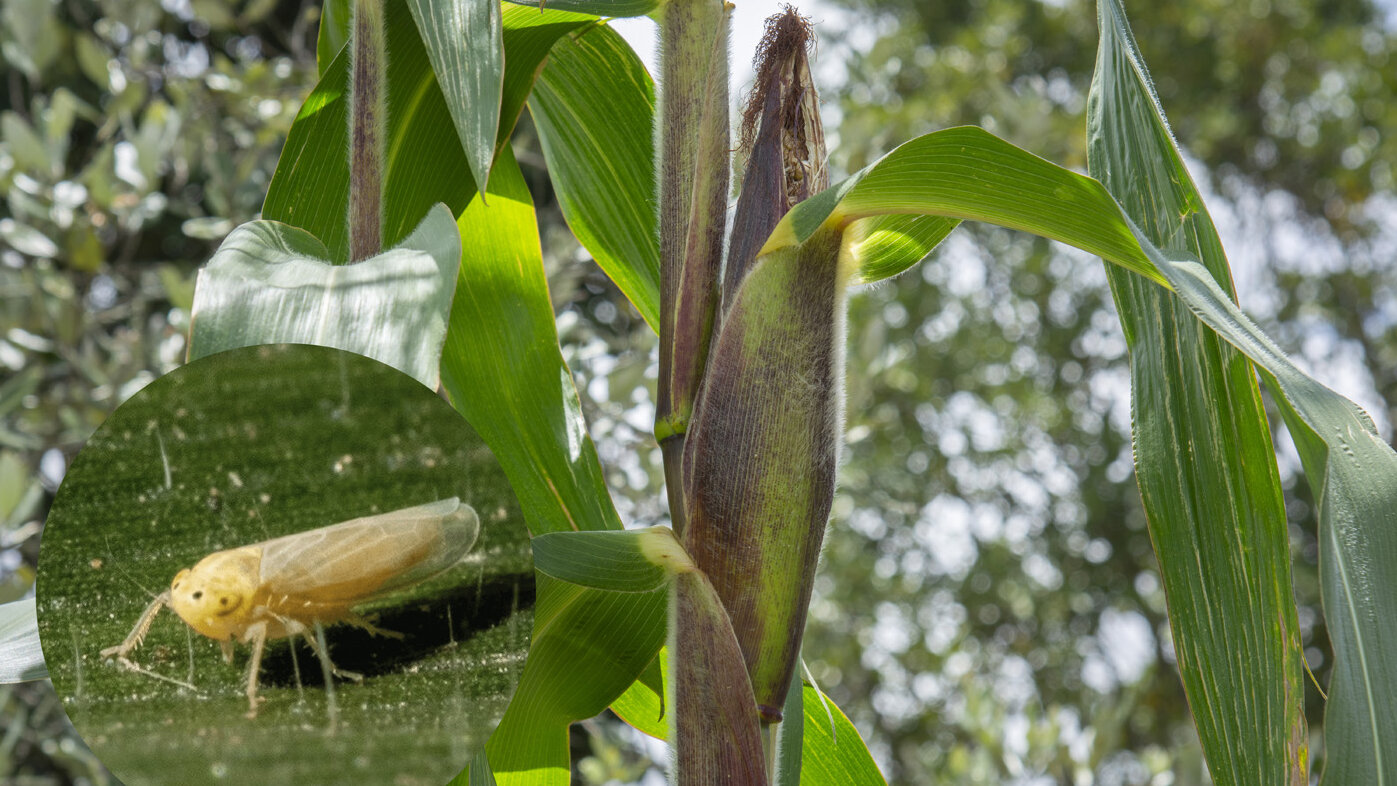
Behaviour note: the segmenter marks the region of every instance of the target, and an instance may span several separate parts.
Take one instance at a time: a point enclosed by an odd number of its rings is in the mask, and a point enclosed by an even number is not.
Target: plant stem
[[[662,268],[660,374],[655,436],[664,449],[668,490],[675,531],[682,536],[686,508],[680,463],[685,435],[705,363],[713,324],[726,221],[730,140],[728,120],[728,20],[732,6],[719,0],[670,0],[660,15],[662,81],[656,133]]]
[[[361,261],[382,251],[382,165],[386,140],[387,100],[386,70],[387,64],[384,0],[354,0],[351,27],[351,80],[348,105],[350,185],[347,220],[350,234],[350,261]]]

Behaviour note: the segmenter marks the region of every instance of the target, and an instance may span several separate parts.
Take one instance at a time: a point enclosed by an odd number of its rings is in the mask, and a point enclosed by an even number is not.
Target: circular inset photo
[[[469,762],[501,718],[521,674],[531,638],[535,592],[532,557],[523,517],[501,467],[479,437],[449,404],[409,376],[360,355],[303,344],[239,349],[195,361],[151,383],[111,415],[75,459],[53,502],[40,548],[36,589],[41,641],[51,678],[77,731],[124,784],[445,784]]]

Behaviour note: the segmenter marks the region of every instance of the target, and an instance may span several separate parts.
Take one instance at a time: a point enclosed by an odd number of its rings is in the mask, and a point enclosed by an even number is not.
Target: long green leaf
[[[448,108],[406,3],[391,2],[386,9],[389,109],[387,158],[384,168],[384,245],[391,246],[415,226],[433,203],[443,202],[457,215],[477,190]],[[304,103],[289,134],[263,206],[263,217],[305,229],[323,242],[336,262],[348,260],[347,197],[349,185],[347,128],[345,100],[349,53],[342,50],[323,72],[320,81]],[[577,15],[520,8],[506,15],[503,36],[506,64],[497,144],[510,133],[544,56],[557,38],[588,20]]]
[[[530,195],[509,148],[502,148],[490,185],[488,206],[478,197],[463,211],[457,225],[463,241],[460,278],[442,364],[443,382],[455,406],[474,424],[505,468],[534,534],[575,530],[620,530],[620,523],[605,487],[597,455],[583,423],[576,391],[559,349]],[[517,693],[487,749],[497,782],[566,785],[569,781],[568,724],[596,715],[625,691],[653,659],[665,636],[665,592],[606,592],[557,581],[544,574],[538,577],[539,596],[533,645]]]
[[[498,0],[406,0],[410,9],[476,182],[487,183],[496,147],[495,143],[500,116],[504,68],[501,11]]]
[[[353,265],[334,265],[325,247],[308,233],[275,221],[252,221],[232,231],[198,276],[192,311],[189,356],[192,360],[229,349],[271,343],[306,343],[349,350],[393,366],[435,389],[460,255],[459,239],[450,211],[438,204],[415,231],[393,249]]]
[[[655,100],[653,81],[629,45],[612,29],[600,25],[557,44],[539,78],[529,104],[564,216],[578,239],[653,328],[658,329],[660,263],[652,134]]]
[[[48,676],[38,633],[35,599],[31,598],[0,605],[0,684],[42,679]]]
[[[919,215],[984,221],[1062,241],[1106,258],[1156,282],[1164,283],[1130,230],[1120,219],[1120,208],[1099,182],[1071,172],[1020,149],[977,127],[956,127],[924,135],[902,145],[868,167],[794,207],[779,224],[762,249],[762,255],[808,240],[827,220],[847,225],[859,220],[890,215]],[[925,254],[924,242],[906,244],[909,265]],[[898,262],[885,256],[880,266],[896,270]],[[871,222],[858,227],[866,231],[886,224]]]
[[[488,207],[477,197],[462,213],[456,225],[462,239],[459,279],[441,365],[443,383],[455,407],[478,429],[502,463],[520,499],[532,534],[569,530],[621,529],[592,441],[587,434],[572,376],[560,353],[531,197],[511,153],[506,147],[496,165],[498,183],[492,182]]]
[[[1391,712],[1391,696],[1397,696],[1397,660],[1385,655],[1397,649],[1397,528],[1390,525],[1390,511],[1397,507],[1397,454],[1377,435],[1368,416],[1352,403],[1302,373],[1232,302],[1205,267],[1180,255],[1165,255],[1139,230],[1098,182],[1050,164],[975,128],[940,131],[910,142],[853,178],[799,205],[768,239],[768,250],[801,241],[827,220],[851,222],[876,215],[921,213],[984,220],[1074,244],[1175,291],[1188,309],[1258,366],[1276,394],[1318,500],[1324,606],[1335,653],[1326,736],[1334,782],[1397,784],[1397,714]],[[1280,567],[1272,575],[1247,574],[1257,604],[1278,588]],[[1282,747],[1291,756],[1305,750],[1298,726],[1267,719],[1287,731]],[[1238,676],[1233,683],[1251,694],[1241,702],[1265,702],[1254,694],[1263,688]],[[1292,625],[1278,612],[1274,642],[1294,635]],[[1230,664],[1239,676],[1249,666],[1239,661],[1255,653],[1233,653]],[[1283,714],[1292,697],[1270,709]],[[1248,759],[1248,767],[1268,766]],[[1241,774],[1253,782],[1253,769]]]
[[[319,75],[323,77],[337,55],[347,42],[350,36],[351,6],[350,0],[325,0],[322,4],[320,22],[317,38],[317,66]]]
[[[1236,312],[1216,281],[1227,281],[1225,260],[1215,238],[1199,231],[1200,226],[1211,229],[1172,140],[1118,1],[1100,2],[1102,44],[1090,115],[1090,163],[1148,235],[1172,241],[1164,247],[1198,252],[1208,268],[1190,264],[1161,268],[1200,316],[1216,328],[1244,339],[1243,349],[1279,389],[1282,413],[1291,431],[1317,499],[1320,530],[1322,601],[1335,659],[1326,709],[1324,782],[1342,784],[1397,784],[1397,659],[1397,536],[1390,514],[1397,501],[1397,456],[1376,434],[1366,413],[1296,369],[1256,327]],[[1270,699],[1257,707],[1236,707],[1228,723],[1258,733],[1238,735],[1193,708],[1216,781],[1242,783],[1304,781],[1306,757],[1300,678],[1301,658],[1289,582],[1284,518],[1267,541],[1250,532],[1238,546],[1257,553],[1251,607],[1236,601],[1231,613],[1212,622],[1232,627],[1259,627],[1258,621],[1283,627],[1286,660],[1263,673],[1252,660],[1246,682],[1230,687]],[[1215,682],[1229,677],[1227,663],[1205,670],[1205,679]],[[1240,439],[1238,424],[1226,422],[1228,439]],[[1270,441],[1262,435],[1256,447],[1270,453]]]
[[[1302,648],[1291,586],[1289,539],[1278,470],[1256,376],[1249,362],[1194,317],[1178,297],[1116,266],[1106,268],[1130,350],[1136,472],[1169,605],[1169,617],[1182,680],[1214,781],[1220,784],[1303,783],[1307,780]],[[1089,165],[1145,234],[1169,254],[1186,254],[1204,261],[1212,280],[1230,283],[1230,273],[1217,233],[1168,132],[1121,8],[1111,0],[1100,3],[1101,38],[1089,112]]]

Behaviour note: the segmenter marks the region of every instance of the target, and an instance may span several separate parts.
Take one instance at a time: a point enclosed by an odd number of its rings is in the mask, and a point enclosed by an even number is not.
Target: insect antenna
[[[121,561],[116,559],[110,545],[110,536],[104,533],[104,540],[107,546],[106,555],[107,559],[119,573],[144,593],[149,599],[153,600],[160,594],[149,589],[135,578],[130,572],[125,569]]]
[[[172,476],[168,456],[162,436],[158,427],[155,430],[155,435],[159,446],[164,479],[164,489],[167,491],[172,488]]]
[[[188,660],[188,674],[187,679],[192,683],[195,668],[194,651],[192,641],[192,631],[186,624],[185,628]]]

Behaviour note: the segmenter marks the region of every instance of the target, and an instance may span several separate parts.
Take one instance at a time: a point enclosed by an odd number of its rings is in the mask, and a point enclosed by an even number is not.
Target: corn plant
[[[373,355],[444,391],[502,461],[528,520],[538,572],[537,627],[520,686],[500,726],[458,782],[568,783],[568,725],[610,708],[630,725],[673,744],[675,783],[838,784],[882,781],[854,727],[800,672],[802,630],[834,489],[843,418],[843,321],[849,288],[894,276],[917,264],[964,219],[988,222],[1060,240],[1104,259],[1131,353],[1137,473],[1168,600],[1180,672],[1214,781],[1240,785],[1308,782],[1310,761],[1303,705],[1304,662],[1291,586],[1285,512],[1258,376],[1279,406],[1318,499],[1324,608],[1336,662],[1327,691],[1324,784],[1397,784],[1397,527],[1397,458],[1360,409],[1302,372],[1236,306],[1219,237],[1181,159],[1118,0],[1101,0],[1099,57],[1088,112],[1090,177],[1063,169],[976,128],[949,128],[911,140],[863,170],[831,186],[811,67],[811,27],[792,9],[771,19],[735,146],[728,93],[728,12],[722,0],[543,0],[528,7],[483,0],[326,0],[319,40],[320,79],[293,126],[259,220],[235,230],[199,277],[192,323],[191,356],[269,340],[325,343]],[[558,345],[533,206],[509,141],[527,105],[568,225],[660,338],[655,437],[663,457],[672,526],[624,530],[609,495]],[[645,15],[660,24],[659,97],[648,72],[602,17]]]

